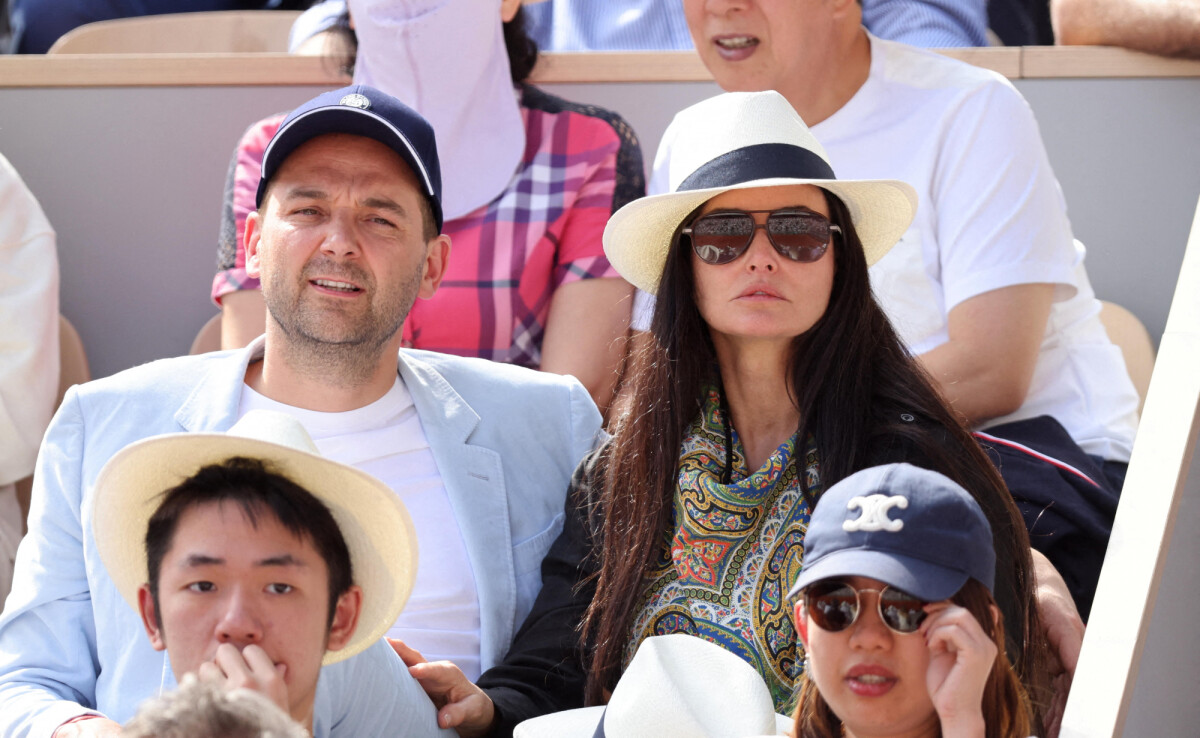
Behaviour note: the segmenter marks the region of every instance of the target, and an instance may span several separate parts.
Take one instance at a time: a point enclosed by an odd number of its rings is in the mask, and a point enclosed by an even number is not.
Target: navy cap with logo
[[[832,486],[820,498],[805,535],[803,568],[789,596],[822,579],[857,576],[876,579],[929,602],[944,600],[955,594],[971,577],[993,590],[995,559],[990,525],[976,501],[967,491],[942,474],[907,464],[893,464],[861,470]]]
[[[374,139],[390,147],[402,157],[416,175],[431,206],[438,232],[443,226],[440,168],[434,132],[429,123],[418,113],[391,96],[367,85],[355,85],[324,93],[299,106],[286,117],[269,144],[263,157],[261,177],[256,196],[256,207],[261,207],[268,183],[288,156],[308,140],[324,134],[339,133],[358,135]]]

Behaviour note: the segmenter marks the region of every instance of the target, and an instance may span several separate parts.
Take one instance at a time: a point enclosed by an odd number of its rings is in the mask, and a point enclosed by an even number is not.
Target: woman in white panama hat
[[[1032,589],[1031,558],[1023,522],[997,473],[901,344],[871,294],[866,267],[893,246],[909,224],[916,205],[911,188],[897,181],[837,181],[819,144],[782,95],[767,93],[725,93],[677,114],[670,193],[637,200],[616,212],[604,232],[605,253],[625,279],[658,295],[648,348],[631,358],[627,403],[615,417],[613,437],[578,468],[569,494],[564,531],[542,563],[543,587],[507,658],[478,680],[491,700],[471,714],[493,725],[545,711],[602,703],[642,641],[653,636],[683,631],[717,643],[752,664],[766,682],[778,710],[785,711],[803,660],[784,598],[799,569],[808,518],[824,488],[867,466],[906,460],[942,472],[976,494],[995,532],[999,559],[996,592],[1012,640],[1009,649],[1024,675],[1042,674],[1040,642],[1024,635],[1040,632]],[[443,715],[458,718],[473,699],[448,688]]]
[[[617,419],[612,441],[596,454],[571,499],[589,514],[576,530],[586,534],[595,585],[584,619],[588,699],[599,702],[645,637],[668,632],[691,632],[725,646],[757,666],[781,708],[801,668],[791,625],[781,602],[800,565],[807,520],[823,489],[863,467],[902,460],[937,469],[974,492],[997,534],[997,595],[1014,639],[1011,650],[1021,668],[1035,667],[1041,652],[1024,633],[1040,633],[1032,596],[1031,559],[1022,519],[994,469],[910,357],[871,295],[866,268],[890,249],[909,225],[916,203],[911,187],[897,181],[838,181],[817,141],[782,95],[766,92],[724,94],[681,112],[672,123],[678,138],[670,165],[671,192],[633,202],[614,215],[605,232],[605,252],[624,278],[659,297],[650,329],[654,340],[631,361],[629,404]]]

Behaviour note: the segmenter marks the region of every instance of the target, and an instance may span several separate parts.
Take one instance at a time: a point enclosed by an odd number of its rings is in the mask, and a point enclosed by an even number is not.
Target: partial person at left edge
[[[540,589],[539,562],[562,527],[564,495],[573,468],[595,442],[601,417],[582,386],[573,379],[476,360],[400,348],[402,321],[415,300],[438,289],[450,246],[441,234],[441,177],[433,131],[426,120],[390,96],[363,85],[323,93],[291,113],[267,151],[258,211],[250,215],[246,236],[250,269],[261,279],[268,312],[267,334],[242,350],[158,361],[71,389],[53,420],[39,453],[28,534],[18,553],[14,589],[0,623],[0,736],[105,735],[132,716],[139,702],[155,694],[171,673],[167,659],[146,641],[141,620],[122,597],[96,549],[94,488],[102,466],[129,443],[164,433],[225,431],[253,409],[275,410],[298,418],[323,455],[381,479],[402,499],[414,520],[420,559],[412,597],[391,633],[473,668],[486,669],[502,657]],[[378,642],[359,655],[325,669],[318,684],[313,722],[315,736],[370,736],[434,732],[435,722],[415,724],[405,700],[372,698],[389,682],[406,691],[412,684],[408,672],[386,643]]]
[[[28,501],[19,499],[18,483],[32,473],[39,444],[53,411],[59,379],[58,303],[59,278],[56,249],[56,236],[36,198],[7,159],[0,154],[0,610],[12,584],[13,561],[23,532]]]

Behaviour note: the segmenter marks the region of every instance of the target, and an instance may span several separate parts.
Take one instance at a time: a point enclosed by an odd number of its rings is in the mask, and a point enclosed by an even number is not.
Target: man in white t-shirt
[[[583,387],[574,379],[488,362],[400,348],[402,323],[414,300],[436,291],[450,250],[449,239],[441,234],[440,177],[433,131],[425,120],[397,100],[369,87],[359,86],[324,93],[288,115],[266,151],[256,213],[250,214],[245,235],[248,271],[262,280],[268,315],[266,335],[239,351],[163,360],[72,389],[53,420],[39,455],[29,533],[18,554],[13,590],[0,623],[0,735],[112,735],[144,699],[176,685],[167,658],[152,649],[95,550],[93,487],[102,466],[131,442],[162,433],[225,431],[252,408],[280,410],[300,420],[324,456],[378,476],[400,496],[412,515],[420,549],[414,593],[393,631],[421,651],[458,662],[468,674],[486,669],[502,657],[540,590],[540,561],[562,527],[565,491],[576,464],[595,442],[601,417]],[[370,736],[437,733],[436,716],[427,699],[409,700],[416,683],[387,643],[378,641],[363,653],[322,670],[313,707],[314,735]]]
[[[1063,198],[1027,103],[1002,76],[923,50],[870,36],[861,25],[861,9],[855,1],[732,0],[724,3],[684,0],[685,13],[699,55],[726,91],[776,89],[789,100],[822,143],[839,178],[894,178],[912,183],[920,196],[916,219],[897,247],[870,270],[873,290],[895,327],[950,403],[973,427],[989,432],[992,451],[1031,528],[1031,539],[1059,566],[1085,616],[1096,583],[1136,427],[1137,397],[1118,349],[1110,342],[1098,318],[1099,307],[1083,267],[1083,247],[1073,240]],[[672,141],[662,140],[649,193],[665,191]],[[648,329],[653,297],[638,294],[633,327]]]

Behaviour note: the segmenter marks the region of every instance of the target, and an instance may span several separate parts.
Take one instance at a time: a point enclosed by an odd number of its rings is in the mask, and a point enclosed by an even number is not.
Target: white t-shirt
[[[479,604],[473,571],[456,517],[413,401],[399,376],[390,391],[376,402],[355,410],[337,413],[317,412],[280,404],[243,385],[239,416],[253,409],[269,409],[288,413],[300,421],[323,455],[379,478],[399,495],[410,513],[417,534],[419,558],[413,593],[388,636],[402,639],[431,661],[445,659],[455,662],[473,682],[481,673]]]
[[[1083,267],[1084,247],[1073,239],[1062,193],[1052,171],[1030,107],[1010,83],[1000,75],[921,49],[871,37],[871,67],[868,80],[840,110],[811,130],[824,146],[839,179],[898,179],[914,185],[920,199],[915,220],[898,244],[869,271],[874,294],[913,354],[923,354],[947,341],[947,313],[962,301],[999,288],[1028,283],[1057,284],[1055,299],[1026,401],[1015,413],[988,422],[984,427],[1041,415],[1055,416],[1084,451],[1111,460],[1128,461],[1136,429],[1137,396],[1118,348],[1111,343],[1098,317],[1100,308]],[[671,141],[664,137],[656,158],[650,193],[665,192]],[[648,329],[652,297],[639,294],[633,327]]]

